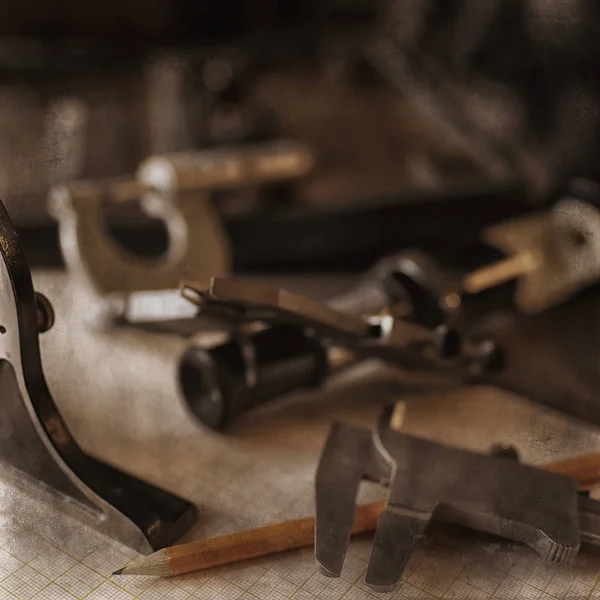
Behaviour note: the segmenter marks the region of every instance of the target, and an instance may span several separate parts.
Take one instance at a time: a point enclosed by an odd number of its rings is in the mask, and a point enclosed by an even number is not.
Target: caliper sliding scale
[[[375,430],[341,424],[334,424],[324,449],[316,476],[316,522],[315,555],[319,569],[327,576],[340,577],[353,525],[358,487],[363,478],[389,486],[387,505],[379,517],[366,576],[366,584],[375,591],[390,591],[398,584],[412,552],[424,535],[431,519],[459,525],[528,545],[546,560],[558,563],[569,563],[575,558],[582,540],[600,544],[600,502],[578,493],[576,479],[519,463],[516,452],[511,449],[499,449],[488,455],[448,446],[395,431],[389,427],[389,410]]]

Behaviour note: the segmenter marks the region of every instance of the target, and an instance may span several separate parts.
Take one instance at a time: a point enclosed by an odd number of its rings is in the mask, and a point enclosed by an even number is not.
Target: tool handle
[[[544,468],[555,473],[571,476],[578,480],[580,488],[585,488],[590,485],[597,484],[600,480],[600,455],[596,454],[580,456],[546,464]]]
[[[300,327],[291,325],[282,325],[265,329],[251,335],[235,337],[223,344],[207,349],[192,345],[181,359],[179,373],[182,390],[190,408],[198,419],[209,428],[219,430],[229,427],[236,419],[249,410],[295,390],[318,386],[328,374],[329,367],[326,347]]]

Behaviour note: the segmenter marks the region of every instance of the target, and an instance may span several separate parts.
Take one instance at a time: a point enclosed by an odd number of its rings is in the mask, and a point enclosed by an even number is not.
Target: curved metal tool
[[[135,182],[113,180],[105,182],[78,181],[56,187],[51,190],[51,205],[54,216],[59,220],[61,249],[69,269],[74,273],[97,294],[103,305],[107,321],[125,316],[127,298],[134,292],[165,289],[176,289],[181,278],[227,272],[229,263],[227,243],[215,210],[208,199],[199,199],[193,194],[156,194],[142,199],[142,206],[155,217],[164,221],[169,235],[169,247],[163,258],[155,260],[142,260],[131,255],[110,238],[103,225],[102,209],[105,202],[113,201],[121,186],[130,185],[135,190]],[[141,196],[145,192],[141,186],[136,187]]]
[[[100,297],[102,306],[96,318],[99,325],[120,319],[128,320],[128,302],[135,293],[162,290],[176,290],[181,280],[192,278],[207,282],[210,276],[226,274],[230,266],[230,252],[228,242],[217,212],[207,195],[210,190],[254,185],[305,174],[312,167],[312,157],[304,145],[281,141],[260,146],[237,149],[222,149],[149,157],[139,167],[136,179],[115,179],[103,181],[77,181],[56,186],[50,192],[49,209],[59,222],[61,247],[66,264]],[[102,211],[104,202],[123,202],[137,199],[148,214],[163,221],[169,234],[169,247],[162,258],[155,260],[143,260],[129,254],[109,237],[103,224]],[[174,291],[169,303],[177,303],[177,295]],[[179,305],[185,311],[185,304]]]
[[[505,455],[485,455],[413,437],[390,429],[386,415],[377,431],[337,424],[332,429],[321,458],[316,477],[316,528],[315,553],[318,566],[325,575],[340,576],[353,524],[358,486],[363,478],[389,485],[388,505],[379,518],[366,577],[366,584],[376,591],[388,591],[397,585],[413,550],[418,544],[432,518],[438,519],[527,544],[543,558],[552,562],[569,563],[577,554],[581,539],[596,541],[598,537],[598,515],[600,503],[587,498],[579,500],[576,479],[521,464]]]
[[[195,507],[182,499],[124,473],[86,454],[80,449],[63,420],[47,386],[42,369],[38,337],[38,332],[51,326],[50,318],[39,319],[49,310],[49,303],[36,301],[30,273],[16,233],[4,206],[0,203],[0,305],[1,309],[0,338],[0,465],[4,477],[44,500],[54,503],[64,512],[141,552],[147,553],[173,543],[196,519]]]

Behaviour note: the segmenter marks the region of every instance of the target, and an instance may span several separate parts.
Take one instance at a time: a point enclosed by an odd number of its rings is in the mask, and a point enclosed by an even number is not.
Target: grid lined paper
[[[566,420],[534,409],[527,403],[478,391],[432,396],[414,394],[388,372],[375,373],[367,367],[344,374],[344,380],[249,417],[233,435],[214,435],[195,424],[181,403],[176,383],[177,359],[190,341],[128,329],[101,336],[83,325],[91,305],[69,277],[39,273],[34,276],[36,287],[54,303],[57,325],[40,338],[45,373],[51,391],[76,440],[92,455],[192,501],[199,508],[199,520],[185,540],[209,537],[305,516],[313,510],[314,474],[331,422],[337,419],[360,425],[372,425],[382,404],[402,399],[408,407],[405,431],[483,452],[494,442],[513,443],[521,450],[523,461],[535,464],[564,456],[600,450],[600,436]],[[363,583],[371,546],[368,537],[352,541],[341,578],[332,580],[317,573],[311,548],[169,579],[146,577],[111,577],[111,573],[139,555],[47,506],[37,506],[20,492],[8,488],[0,476],[0,600],[19,598],[119,600],[123,599],[222,600],[346,600],[418,598],[457,599],[536,599],[599,598],[600,551],[583,547],[574,567],[559,567],[542,562],[532,550],[495,539],[437,527],[411,558],[400,586],[393,594],[375,594]],[[366,502],[382,496],[370,495],[368,487],[359,500]]]
[[[559,566],[543,562],[532,550],[506,541],[445,526],[436,525],[429,536],[415,552],[397,591],[383,595],[372,592],[363,581],[370,551],[370,540],[367,535],[351,542],[342,576],[338,579],[325,577],[316,570],[312,548],[262,558],[169,579],[137,576],[112,577],[111,573],[139,555],[126,547],[63,515],[53,513],[54,508],[44,506],[48,519],[60,521],[61,531],[66,525],[72,529],[74,540],[81,540],[81,549],[59,547],[46,530],[42,536],[27,524],[4,523],[0,533],[0,599],[127,600],[133,598],[148,600],[170,599],[175,600],[313,600],[434,599],[511,600],[516,598],[554,600],[585,598],[600,598],[600,549],[584,546],[574,566]],[[19,491],[10,489],[11,497],[24,507],[34,502]]]

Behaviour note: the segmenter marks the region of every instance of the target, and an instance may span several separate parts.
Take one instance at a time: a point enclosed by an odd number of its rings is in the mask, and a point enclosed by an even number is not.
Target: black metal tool
[[[367,585],[377,591],[389,591],[397,585],[414,549],[424,535],[431,519],[438,519],[526,544],[547,560],[559,563],[570,563],[576,555],[582,540],[597,543],[600,526],[600,502],[578,496],[576,479],[521,464],[515,459],[516,453],[486,455],[446,446],[391,430],[387,412],[376,430],[337,424],[333,426],[322,455],[316,477],[316,525],[315,554],[318,566],[325,575],[336,577],[341,573],[351,533],[360,481],[366,479],[389,485],[388,505],[379,517],[366,576]]]
[[[16,233],[4,206],[0,201],[0,300],[2,319],[0,327],[0,469],[3,478],[60,507],[64,512],[141,552],[147,553],[173,543],[194,523],[196,515],[195,506],[180,498],[118,470],[83,452],[65,424],[47,386],[42,369],[38,333],[51,327],[53,320],[50,302],[34,291],[31,276]]]
[[[183,396],[194,414],[202,424],[212,429],[221,430],[228,428],[247,411],[280,397],[294,390],[315,387],[321,384],[331,370],[327,349],[320,341],[301,327],[290,325],[281,325],[267,328],[250,335],[238,334],[223,344],[210,348],[203,348],[196,345],[190,346],[181,358],[179,368],[179,379]]]
[[[191,345],[181,358],[179,375],[183,394],[192,410],[203,424],[218,430],[228,427],[245,412],[292,391],[320,385],[331,371],[354,361],[346,354],[333,358],[328,349],[338,341],[359,356],[376,356],[406,365],[419,366],[418,352],[432,345],[440,355],[448,356],[458,352],[458,335],[444,326],[445,317],[440,298],[445,298],[450,289],[440,277],[430,276],[433,272],[419,267],[427,262],[428,258],[418,252],[409,252],[381,259],[352,291],[334,299],[326,305],[283,291],[234,280],[214,279],[209,294],[199,298],[196,289],[183,286],[184,294],[209,314],[239,321],[258,320],[271,323],[272,327],[248,333],[241,326],[226,343],[210,348]],[[391,318],[368,320],[359,315],[371,315],[385,309],[417,317],[418,324]],[[419,326],[424,321],[432,330]],[[410,285],[413,279],[421,284]]]
[[[418,253],[409,253],[395,263],[394,276],[387,279],[387,294],[405,294],[412,313],[408,316],[424,327],[419,330],[426,337],[439,329],[439,323],[451,326],[441,338],[445,344],[453,338],[447,334],[459,330],[461,341],[461,357],[449,363],[429,362],[428,366],[448,375],[456,385],[474,384],[495,386],[584,421],[600,425],[600,404],[597,400],[597,393],[600,388],[600,370],[597,365],[597,358],[600,354],[600,337],[596,333],[599,286],[593,286],[572,296],[568,301],[560,303],[536,314],[520,314],[500,288],[497,292],[504,302],[479,302],[477,297],[461,294],[459,278],[446,274],[431,260]],[[290,310],[284,310],[277,296],[262,298],[262,310],[258,298],[244,308],[244,303],[250,299],[242,288],[232,291],[219,286],[219,299],[213,302],[215,308],[228,309],[228,315],[240,320],[258,318],[275,323],[284,322],[306,328],[315,324],[303,319],[290,320]],[[343,346],[368,356],[376,356],[409,368],[418,368],[416,352],[405,352],[399,361],[398,349],[389,337],[374,335],[371,328],[366,336],[354,331],[354,336],[334,336]],[[392,324],[397,335],[396,341],[407,336],[399,333],[408,323],[398,319],[380,319],[375,328]],[[192,395],[188,399],[192,406],[201,397]],[[328,331],[318,332],[319,339],[327,339]],[[213,394],[210,401],[218,403],[218,394]],[[326,319],[332,316],[336,312],[328,309]],[[212,368],[209,361],[204,363],[204,369]],[[313,384],[316,379],[312,375],[306,378]],[[366,322],[360,321],[358,328],[364,327]],[[210,381],[208,372],[203,377]]]

